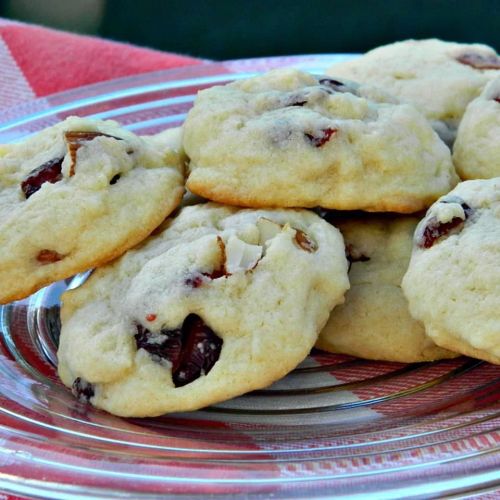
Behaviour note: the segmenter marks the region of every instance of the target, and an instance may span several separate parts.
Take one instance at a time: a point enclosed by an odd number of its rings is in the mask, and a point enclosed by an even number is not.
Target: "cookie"
[[[80,399],[88,400],[97,407],[122,416],[154,416],[169,412],[194,410],[268,385],[284,376],[306,357],[334,306],[341,302],[348,287],[347,268],[343,241],[339,231],[315,214],[304,210],[243,210],[211,204],[184,207],[163,232],[151,238],[116,261],[97,270],[84,285],[63,295],[61,339],[58,354],[60,378]]]
[[[19,143],[2,146],[0,157],[0,304],[25,297],[48,284],[101,264],[118,256],[145,238],[179,203],[183,193],[183,158],[179,130],[165,132],[157,137],[138,137],[111,121],[101,121],[72,117]]]
[[[469,104],[458,129],[457,137],[453,149],[453,160],[458,173],[462,179],[491,178],[500,176],[500,76],[488,84],[480,96]]]
[[[416,229],[414,247],[408,271],[402,282],[404,292],[408,300],[412,316],[424,323],[427,334],[440,346],[467,355],[500,364],[500,178],[485,180],[475,180],[463,182],[432,206]]]
[[[418,222],[417,218],[405,216],[383,215],[362,215],[341,216],[337,214],[327,214],[328,219],[343,233],[346,246],[346,252],[350,265],[349,276],[351,287],[346,294],[344,303],[333,310],[325,327],[320,334],[316,347],[329,352],[346,354],[369,359],[411,363],[455,357],[454,353],[439,347],[426,335],[423,325],[411,317],[406,299],[401,291],[401,281],[407,269],[412,249],[413,233]]]
[[[295,69],[282,69],[264,75],[201,91],[187,117],[183,130],[183,144],[190,160],[187,186],[193,192],[208,199],[233,205],[255,207],[321,207],[349,210],[412,212],[426,208],[441,195],[449,191],[457,182],[449,151],[422,116],[411,106],[392,103],[390,98],[377,89],[349,82],[315,77]]]
[[[477,97],[488,81],[500,74],[500,58],[492,48],[479,44],[461,44],[432,39],[425,40],[407,40],[375,48],[358,59],[333,65],[326,72],[336,78],[348,78],[378,86],[400,98],[404,102],[412,104],[430,120],[434,122],[437,131],[449,143],[453,141],[459,122],[469,102]]]

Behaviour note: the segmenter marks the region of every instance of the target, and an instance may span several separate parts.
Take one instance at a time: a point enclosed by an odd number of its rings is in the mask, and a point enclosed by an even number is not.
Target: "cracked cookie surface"
[[[121,416],[155,416],[166,412],[194,410],[270,384],[296,367],[308,354],[333,307],[342,301],[348,287],[347,266],[342,237],[339,231],[315,214],[305,210],[244,210],[212,204],[184,207],[174,219],[165,223],[163,232],[152,237],[114,262],[96,270],[86,283],[62,296],[62,331],[58,354],[60,378],[81,399],[87,399],[95,406]]]
[[[183,159],[179,130],[167,131],[157,136],[138,137],[122,128],[115,122],[72,117],[19,143],[0,147],[0,286],[0,304],[25,297],[47,284],[99,265],[118,256],[143,239],[179,204],[183,193]]]
[[[183,143],[190,160],[187,187],[193,192],[211,200],[239,206],[310,207],[318,206],[346,210],[413,212],[427,207],[441,195],[450,190],[458,180],[453,167],[450,153],[423,116],[410,106],[395,103],[393,98],[373,87],[311,75],[294,69],[275,70],[264,75],[201,91],[187,117],[183,130]]]
[[[500,270],[499,261],[500,239],[500,178],[485,180],[475,180],[463,182],[432,206],[425,217],[419,224],[415,233],[414,247],[409,268],[402,282],[404,292],[409,302],[411,314],[424,323],[428,335],[440,346],[467,355],[500,364]]]

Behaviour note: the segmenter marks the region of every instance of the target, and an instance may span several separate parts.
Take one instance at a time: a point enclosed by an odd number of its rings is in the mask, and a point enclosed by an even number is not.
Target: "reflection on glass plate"
[[[0,491],[51,498],[121,498],[128,492],[133,498],[173,497],[184,495],[201,498],[230,496],[239,492],[253,498],[325,497],[329,496],[364,497],[375,491],[378,498],[462,495],[495,490],[500,485],[499,421],[500,367],[467,358],[409,365],[366,361],[316,351],[288,377],[269,388],[197,412],[169,415],[154,419],[120,419],[77,402],[57,379],[55,367],[59,327],[59,297],[66,288],[79,285],[84,276],[51,285],[28,299],[0,308]],[[30,102],[4,113],[0,125],[0,142],[15,141],[72,114],[115,119],[137,133],[150,133],[181,124],[198,90],[274,67],[292,65],[319,72],[334,61],[353,56],[328,55],[236,61],[165,71],[104,83]]]

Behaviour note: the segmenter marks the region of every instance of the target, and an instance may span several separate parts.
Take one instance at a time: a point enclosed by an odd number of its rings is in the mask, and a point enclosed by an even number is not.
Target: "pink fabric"
[[[103,40],[0,19],[0,109],[16,105],[31,99],[101,81],[153,71],[191,65],[201,63],[199,59]],[[0,500],[20,500],[21,497],[0,493]]]
[[[40,27],[0,19],[0,108],[18,104],[26,100],[106,80],[158,70],[197,64],[202,60],[171,53],[165,53],[158,51],[86,36],[77,35]]]

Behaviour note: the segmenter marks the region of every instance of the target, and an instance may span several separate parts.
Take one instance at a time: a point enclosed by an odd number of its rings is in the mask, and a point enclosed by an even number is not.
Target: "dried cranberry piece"
[[[56,183],[62,179],[62,163],[64,158],[57,158],[48,161],[31,171],[21,184],[21,188],[26,198],[27,199],[39,190],[45,182]]]
[[[138,349],[142,348],[158,359],[166,359],[172,363],[172,377],[175,387],[180,387],[188,384],[197,379],[203,374],[208,374],[219,358],[223,342],[204,322],[200,317],[191,313],[184,321],[180,329],[170,330],[161,330],[159,334],[152,333],[141,325],[137,325],[137,331],[135,338]]]
[[[471,52],[463,54],[457,57],[456,60],[461,63],[472,67],[476,69],[482,70],[495,69],[500,69],[500,57],[493,55],[485,55]]]
[[[203,275],[213,280],[223,277],[228,276],[228,274],[226,271],[225,266],[223,263],[222,266],[218,269],[213,270],[211,273],[203,273]]]
[[[454,228],[455,228],[462,224],[465,221],[459,217],[455,217],[448,222],[444,223],[439,222],[434,216],[429,221],[418,244],[419,247],[428,249],[432,247],[438,239],[447,234]]]
[[[338,131],[334,128],[327,128],[321,130],[319,135],[315,135],[307,133],[304,134],[309,140],[313,146],[317,148],[321,147],[329,141],[332,136]]]
[[[469,218],[473,211],[473,210],[466,202],[459,203],[464,210],[465,220],[460,217],[455,217],[445,223],[440,222],[436,217],[432,217],[428,222],[418,243],[418,247],[427,249],[432,247],[439,239],[446,235],[455,228],[462,228],[465,221]],[[442,200],[441,203],[457,202],[453,200]]]
[[[77,377],[74,381],[72,385],[72,393],[79,401],[84,402],[88,402],[95,394],[93,385],[88,382],[80,377]]]
[[[493,99],[493,100],[499,103],[500,103],[500,96],[496,97]]]
[[[47,249],[43,249],[38,253],[36,258],[39,263],[43,265],[47,265],[48,264],[57,262],[63,259],[64,255],[60,254],[56,251]]]

